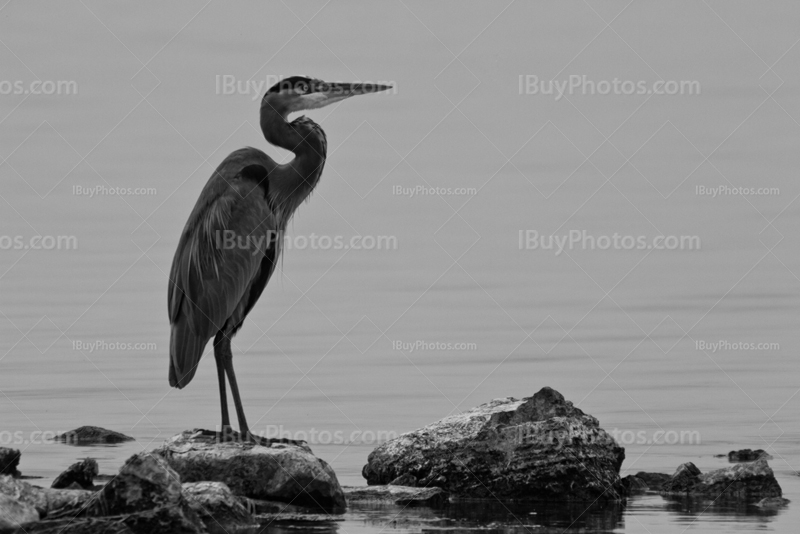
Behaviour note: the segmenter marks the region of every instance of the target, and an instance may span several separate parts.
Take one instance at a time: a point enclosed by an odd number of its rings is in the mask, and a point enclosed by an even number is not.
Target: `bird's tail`
[[[196,335],[190,328],[185,319],[181,318],[178,322],[174,323],[171,328],[170,351],[169,382],[170,386],[182,389],[192,380],[209,339]]]

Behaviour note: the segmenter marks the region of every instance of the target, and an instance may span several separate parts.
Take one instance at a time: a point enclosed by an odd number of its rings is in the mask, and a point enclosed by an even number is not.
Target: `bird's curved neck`
[[[286,119],[286,114],[266,106],[261,109],[260,125],[267,142],[293,152],[296,157],[286,165],[278,165],[270,174],[269,179],[270,191],[288,219],[300,203],[306,199],[318,182],[325,162],[327,147],[325,136],[321,129],[309,119],[301,119],[290,124]]]

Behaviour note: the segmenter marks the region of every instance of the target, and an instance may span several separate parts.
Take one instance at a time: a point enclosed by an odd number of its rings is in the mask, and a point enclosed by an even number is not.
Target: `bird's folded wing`
[[[224,326],[225,322],[240,303],[251,283],[259,274],[262,260],[270,245],[276,226],[274,217],[261,189],[251,184],[241,183],[233,185],[213,200],[192,219],[184,231],[171,269],[169,294],[170,320],[174,325],[181,315],[185,315],[191,329],[196,335],[210,338]]]

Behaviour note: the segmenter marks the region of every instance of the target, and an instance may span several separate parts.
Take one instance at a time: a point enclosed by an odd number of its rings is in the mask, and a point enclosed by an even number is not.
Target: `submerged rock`
[[[183,494],[190,508],[194,510],[208,527],[213,528],[219,526],[226,530],[230,527],[234,527],[253,523],[254,519],[251,513],[232,493],[226,484],[219,482],[194,482],[182,484]]]
[[[16,529],[23,525],[40,521],[40,515],[32,505],[17,500],[4,494],[0,494],[0,530]]]
[[[297,505],[330,509],[343,509],[346,505],[344,495],[334,472],[327,463],[313,455],[308,447],[284,443],[273,443],[269,446],[239,441],[219,442],[210,431],[195,430],[182,432],[152,452],[161,456],[179,474],[184,482],[198,482],[209,481],[224,482],[235,495],[264,500],[276,500]]]
[[[765,498],[782,497],[782,491],[773,472],[764,458],[751,463],[742,463],[703,474],[692,462],[680,465],[674,475],[659,488],[661,492],[672,495],[701,496],[719,500],[732,499],[746,501],[752,501]]]
[[[21,454],[19,450],[4,447],[0,447],[0,475],[9,475],[17,478],[20,477],[20,473],[17,468],[20,460]]]
[[[497,399],[460,414],[451,416],[382,444],[371,453],[361,473],[370,485],[387,484],[402,476],[409,480],[409,474],[419,487],[439,487],[456,497],[499,498],[538,500],[606,501],[623,499],[626,489],[618,475],[625,451],[599,425],[597,419],[582,412],[555,390],[545,387],[533,396],[519,400],[512,398]]]
[[[438,507],[449,501],[448,497],[443,489],[436,487],[423,488],[392,485],[374,486],[343,487],[344,492],[348,503],[388,503],[406,506],[427,506]]]
[[[764,509],[775,509],[784,507],[792,501],[781,497],[771,497],[769,498],[765,498],[756,503],[754,505]]]
[[[76,485],[81,489],[93,489],[93,483],[94,479],[98,474],[99,469],[96,460],[88,458],[70,466],[55,479],[50,487],[55,489],[66,488]]]
[[[749,449],[744,449],[736,451],[730,451],[727,456],[730,462],[751,462],[763,458],[769,460],[773,459],[772,456],[762,449],[753,450]]]
[[[135,440],[133,438],[117,432],[93,426],[83,426],[78,428],[54,437],[53,440],[75,445],[104,444],[114,444]]]

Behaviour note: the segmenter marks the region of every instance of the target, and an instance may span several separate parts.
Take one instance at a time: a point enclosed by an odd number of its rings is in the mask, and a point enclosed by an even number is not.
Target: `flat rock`
[[[98,474],[99,469],[96,460],[88,458],[80,462],[73,464],[60,474],[56,478],[50,487],[55,489],[66,488],[77,485],[79,489],[93,489],[93,483],[94,479]]]
[[[221,482],[191,482],[182,484],[182,491],[189,507],[196,512],[207,527],[212,528],[219,526],[225,530],[234,529],[239,526],[252,524],[254,520],[252,514],[230,490],[227,485]]]
[[[78,428],[54,437],[54,440],[73,445],[108,444],[114,444],[131,441],[135,439],[117,432],[99,427],[91,426],[83,426]]]
[[[40,521],[40,515],[33,506],[27,503],[21,502],[4,494],[0,494],[0,530],[15,529],[23,525]]]
[[[762,449],[753,450],[749,449],[743,449],[736,451],[730,451],[727,456],[730,462],[751,462],[763,458],[769,460],[773,459],[772,456]]]
[[[267,446],[244,441],[219,442],[211,431],[196,430],[182,432],[152,452],[163,457],[185,482],[198,482],[209,481],[224,482],[235,495],[256,499],[281,501],[297,505],[329,509],[343,509],[346,505],[344,494],[333,470],[326,462],[314,456],[306,446],[275,442]]]
[[[0,475],[8,475],[16,477],[20,477],[20,473],[17,468],[20,460],[21,454],[19,450],[4,447],[0,447]]]
[[[771,497],[769,498],[765,498],[756,503],[754,505],[764,509],[775,509],[784,507],[788,505],[791,501],[787,499],[780,497]]]
[[[83,490],[59,489],[45,489],[14,478],[9,476],[0,476],[0,494],[19,502],[33,507],[42,519],[57,514],[62,510],[83,508],[91,498],[94,492]]]
[[[449,500],[445,491],[437,487],[422,488],[392,485],[384,486],[367,486],[343,487],[344,492],[348,503],[388,503],[406,506],[441,506]]]
[[[728,500],[755,501],[766,498],[782,497],[782,491],[766,459],[762,458],[754,462],[738,464],[718,470],[703,473],[691,462],[680,465],[674,475],[660,487],[660,491],[667,494],[706,497],[718,500]]]
[[[424,487],[439,487],[455,497],[536,500],[606,501],[622,500],[626,490],[618,475],[625,451],[599,426],[598,420],[576,408],[555,390],[545,387],[534,395],[520,400],[513,398],[496,399],[460,414],[451,416],[382,444],[371,453],[361,473],[370,485],[387,484],[403,476],[404,482],[415,481],[414,485]]]

